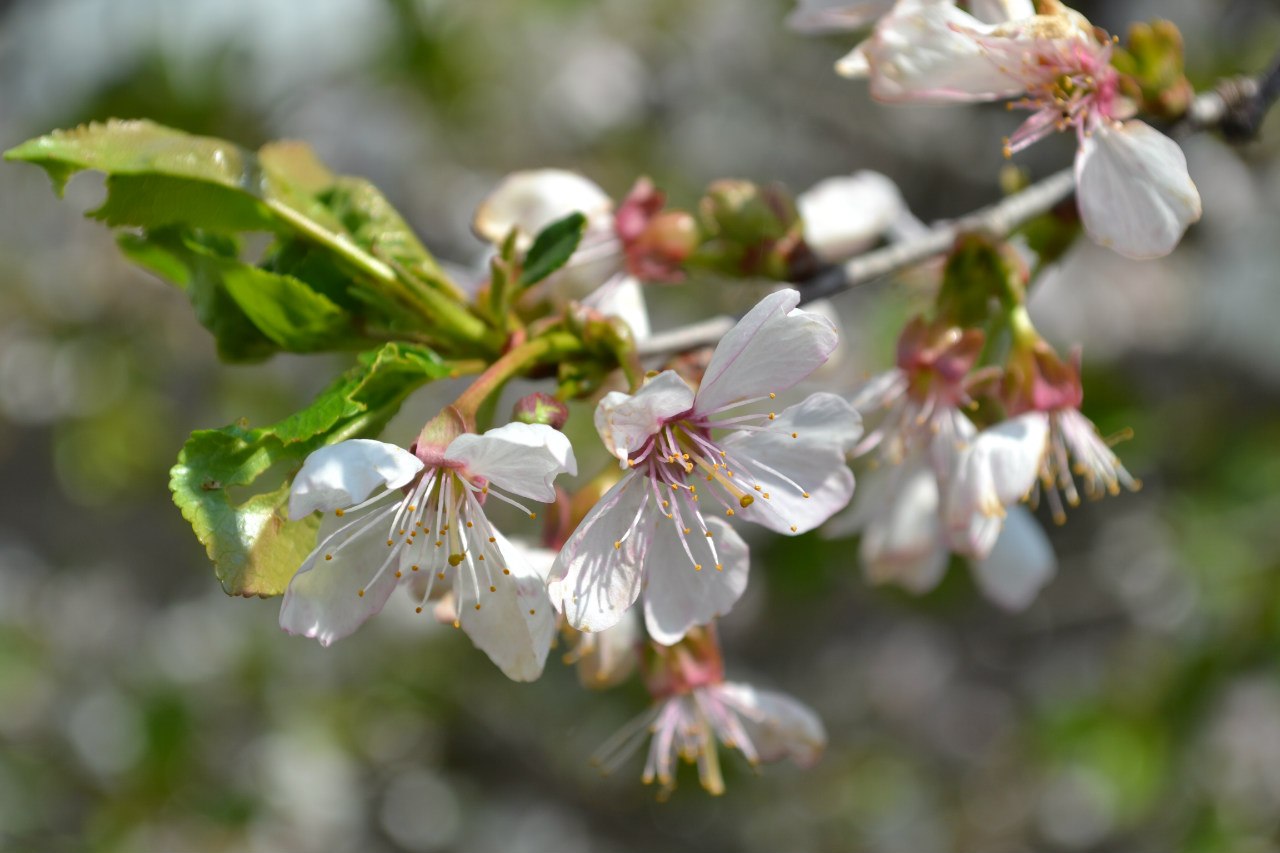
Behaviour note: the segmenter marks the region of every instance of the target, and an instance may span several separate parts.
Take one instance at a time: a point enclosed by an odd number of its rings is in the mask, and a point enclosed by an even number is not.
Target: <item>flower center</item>
[[[422,613],[438,582],[453,590],[459,612],[467,604],[480,611],[485,593],[497,592],[497,584],[511,573],[497,544],[497,536],[482,508],[487,497],[492,496],[525,512],[532,519],[537,515],[518,502],[494,489],[484,478],[468,474],[462,465],[447,462],[424,469],[415,482],[404,490],[387,490],[354,508],[335,510],[336,517],[368,509],[369,513],[348,523],[321,542],[316,551],[328,562],[354,541],[370,539],[385,530],[386,555],[356,594],[361,597],[389,571],[398,581],[412,577],[420,594],[415,610]],[[379,509],[372,508],[390,495],[400,495],[399,501]]]

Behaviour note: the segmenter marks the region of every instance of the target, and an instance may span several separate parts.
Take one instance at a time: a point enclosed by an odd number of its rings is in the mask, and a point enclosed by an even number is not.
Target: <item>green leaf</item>
[[[582,213],[576,212],[550,224],[538,234],[526,256],[520,280],[521,285],[526,287],[543,280],[565,264],[575,251],[582,237],[586,224],[586,218]]]
[[[299,279],[248,265],[237,259],[233,240],[163,228],[140,236],[125,233],[118,241],[122,251],[136,263],[172,281],[188,293],[200,322],[213,332],[222,358],[232,361],[257,360],[278,351],[312,352],[341,347],[343,340],[351,335],[351,320],[346,311]]]
[[[219,580],[230,595],[269,596],[281,594],[295,571],[315,545],[316,519],[288,520],[287,511],[290,478],[308,454],[319,447],[346,439],[378,435],[408,394],[425,383],[449,375],[449,367],[427,348],[389,343],[378,350],[361,355],[360,362],[305,409],[272,426],[250,430],[244,422],[220,429],[195,431],[187,441],[170,473],[172,497],[212,560]]]
[[[112,120],[104,123],[95,122],[69,130],[58,130],[20,145],[6,152],[5,159],[30,162],[46,169],[60,196],[70,176],[79,170],[92,169],[112,175],[162,175],[239,189],[251,195],[257,194],[262,182],[256,157],[237,146],[221,140],[191,135],[144,120]]]

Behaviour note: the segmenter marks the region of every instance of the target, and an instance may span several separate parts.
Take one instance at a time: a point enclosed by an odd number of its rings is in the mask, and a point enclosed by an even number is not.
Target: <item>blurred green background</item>
[[[1137,436],[1119,449],[1144,490],[1079,509],[1054,536],[1061,573],[1028,612],[1009,616],[982,601],[958,563],[941,589],[922,599],[865,585],[848,543],[758,540],[751,590],[722,628],[731,677],[794,693],[822,713],[832,741],[824,761],[808,773],[778,765],[758,777],[730,758],[727,796],[708,798],[690,775],[666,805],[639,783],[639,758],[604,781],[586,763],[593,749],[646,702],[637,686],[588,695],[554,654],[540,683],[511,685],[456,633],[388,612],[331,650],[279,633],[276,602],[228,599],[166,492],[167,470],[188,432],[246,417],[258,425],[285,415],[328,381],[341,359],[288,357],[251,367],[222,367],[182,295],[125,264],[106,230],[80,217],[102,194],[100,178],[78,177],[58,203],[37,168],[0,165],[0,850],[24,851],[558,851],[940,851],[1280,851],[1280,451],[1280,122],[1270,121],[1261,141],[1237,151],[1206,135],[1185,142],[1206,215],[1173,257],[1139,265],[1084,244],[1036,288],[1031,314],[1055,343],[1085,345],[1087,412],[1107,434],[1132,426]],[[886,108],[829,70],[852,38],[805,39],[784,29],[784,0],[13,0],[0,4],[0,146],[92,119],[141,117],[255,146],[275,137],[306,139],[334,169],[374,179],[440,256],[473,267],[483,252],[467,228],[474,203],[509,169],[572,166],[620,196],[638,173],[649,174],[684,206],[714,177],[781,180],[800,191],[822,177],[870,167],[890,174],[923,219],[954,216],[997,196],[1001,138],[1017,120],[997,108]],[[1079,6],[1103,27],[1161,14],[1183,28],[1194,82],[1262,69],[1280,41],[1280,12],[1269,2],[1114,2]],[[840,298],[850,350],[829,381],[843,389],[887,365],[903,299],[889,283]],[[745,301],[729,284],[658,295],[658,329]],[[1071,141],[1057,139],[1018,158],[1037,175],[1067,162]],[[410,436],[445,392],[416,397],[392,427],[393,438]]]

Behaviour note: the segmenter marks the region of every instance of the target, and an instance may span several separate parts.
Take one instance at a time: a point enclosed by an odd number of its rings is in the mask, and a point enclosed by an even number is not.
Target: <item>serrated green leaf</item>
[[[87,214],[111,226],[136,226],[151,229],[180,224],[195,224],[202,229],[217,232],[267,231],[280,227],[270,209],[261,201],[243,193],[240,189],[165,175],[110,175],[106,182],[108,193],[103,205]]]
[[[310,452],[323,445],[346,439],[377,435],[413,389],[449,374],[448,366],[428,348],[389,343],[378,350],[362,355],[358,364],[305,409],[272,426],[252,430],[240,424],[221,429],[196,431],[186,442],[171,473],[170,486],[174,500],[212,560],[219,580],[230,595],[267,596],[282,594],[292,575],[315,544],[316,520],[309,518],[294,522],[287,519],[288,482],[258,482],[272,472],[287,473],[289,478]]]
[[[351,331],[351,318],[343,309],[299,279],[248,265],[236,259],[234,242],[228,238],[194,234],[175,229],[162,229],[142,235],[123,234],[118,242],[126,257],[182,287],[188,294],[200,322],[214,334],[221,357],[232,362],[259,360],[278,350],[307,353],[340,347]]]
[[[78,171],[90,168],[111,175],[163,175],[239,189],[252,195],[261,191],[261,174],[255,157],[237,146],[221,140],[190,135],[146,120],[114,120],[95,122],[69,130],[59,130],[24,143],[6,152],[5,158],[33,163],[47,170],[60,196],[69,177]]]
[[[540,232],[526,255],[520,282],[525,287],[536,284],[563,266],[571,257],[581,240],[586,224],[586,218],[582,213],[576,212],[550,224]]]

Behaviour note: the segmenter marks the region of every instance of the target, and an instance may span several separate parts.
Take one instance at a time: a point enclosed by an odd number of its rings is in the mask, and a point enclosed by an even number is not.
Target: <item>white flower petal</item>
[[[835,70],[837,74],[850,79],[861,79],[869,77],[871,73],[871,68],[866,52],[870,44],[870,38],[862,42],[835,63]]]
[[[526,251],[537,234],[548,225],[574,212],[583,212],[591,221],[610,216],[612,201],[598,185],[577,173],[555,169],[517,171],[505,177],[481,203],[474,216],[472,226],[478,236],[492,244],[501,244],[513,227],[519,230],[518,249]]]
[[[749,506],[735,511],[743,518],[784,534],[803,533],[816,528],[848,504],[854,490],[854,477],[845,462],[845,454],[852,449],[862,432],[861,417],[846,401],[834,394],[815,393],[801,403],[784,410],[762,431],[738,431],[727,437],[721,445],[743,468],[734,471],[736,484],[754,498]],[[797,484],[787,483],[783,476]]]
[[[875,584],[894,583],[916,593],[927,592],[936,586],[945,572],[949,555],[942,538],[942,526],[939,514],[939,493],[936,475],[922,454],[916,453],[896,466],[875,472],[876,478],[886,478],[871,489],[866,488],[873,475],[864,475],[864,494],[859,496],[859,502],[874,497],[880,508],[879,513],[872,507],[863,527],[860,554],[868,580]]]
[[[626,679],[634,670],[639,658],[638,653],[644,638],[636,608],[626,610],[620,621],[609,629],[596,633],[580,634],[574,651],[579,679],[583,685],[593,689],[600,689],[615,685]]]
[[[1082,140],[1075,162],[1078,203],[1084,227],[1094,241],[1128,257],[1140,260],[1164,256],[1174,249],[1188,226],[1201,217],[1201,198],[1188,173],[1185,156],[1175,141],[1138,120],[1121,124],[1103,122]]]
[[[749,684],[726,682],[717,689],[720,696],[740,713],[744,727],[760,760],[770,762],[788,758],[801,767],[811,767],[821,756],[827,742],[826,731],[819,717],[810,707],[785,694],[755,688]]]
[[[786,20],[786,25],[791,29],[800,33],[813,34],[854,30],[868,25],[893,8],[894,0],[863,0],[859,3],[848,0],[799,0]]]
[[[1025,83],[1003,70],[1001,64],[992,61],[987,51],[973,36],[991,32],[992,28],[947,2],[932,0],[902,0],[892,13],[881,21],[864,49],[871,71],[871,95],[881,101],[983,101],[1015,96],[1025,90]]]
[[[554,480],[562,473],[577,474],[576,462],[570,442],[564,434],[547,425],[513,422],[478,435],[468,433],[459,436],[450,443],[445,452],[445,460],[463,463],[469,472],[483,477],[500,488],[536,500],[549,503],[556,499]]]
[[[505,575],[495,572],[493,578],[494,592],[482,591],[479,599],[480,609],[475,609],[473,600],[468,598],[459,615],[460,627],[483,652],[513,681],[534,681],[541,675],[555,632],[556,616],[546,588],[546,577],[521,549],[514,548],[499,532],[493,531],[498,547],[511,574]],[[484,545],[476,543],[472,549],[482,549]]]
[[[953,548],[958,552],[981,559],[988,555],[995,543],[1008,507],[1024,499],[1035,484],[1048,443],[1048,418],[1043,412],[1030,412],[983,430],[962,453],[948,491],[945,512],[948,534]]]
[[[603,315],[620,318],[630,327],[634,340],[638,342],[646,339],[652,334],[642,284],[638,279],[629,275],[619,274],[616,278],[608,281],[582,300],[582,304],[598,311]]]
[[[611,454],[618,458],[624,468],[630,455],[640,449],[649,438],[658,432],[664,422],[693,408],[695,396],[688,384],[674,371],[668,370],[651,379],[633,396],[619,392],[610,392],[599,402],[595,414],[595,425],[602,441]]]
[[[307,558],[289,583],[282,601],[279,623],[286,632],[316,639],[326,646],[352,633],[369,618],[379,612],[396,587],[395,566],[390,565],[374,580],[379,568],[392,554],[386,544],[386,531],[390,516],[386,507],[372,507],[339,517],[328,515],[322,521],[317,542],[323,545]]]
[[[646,499],[647,479],[631,473],[608,491],[580,523],[562,549],[552,569],[549,591],[552,602],[565,616],[570,625],[579,631],[602,631],[615,625],[640,594],[648,550],[652,541],[656,512],[649,498],[638,524],[625,542],[621,541]]]
[[[654,533],[655,539],[647,559],[648,569],[644,597],[645,622],[650,637],[660,644],[671,645],[679,641],[691,627],[705,624],[729,611],[745,590],[748,581],[749,557],[747,546],[734,530],[718,518],[706,518],[708,530],[714,535],[710,540],[695,528],[685,539],[701,571],[691,565],[673,522],[659,518]]]
[[[978,585],[988,599],[1009,610],[1021,610],[1029,606],[1039,592],[1052,578],[1056,571],[1056,558],[1046,535],[1030,512],[1025,507],[1015,506],[1010,509],[1002,530],[992,550],[986,558],[972,562],[973,575]]]
[[[892,180],[877,172],[865,170],[850,175],[825,179],[797,197],[797,208],[804,224],[805,243],[824,261],[833,262],[844,260],[875,243],[899,220],[905,207],[901,194]]]
[[[1035,15],[1036,11],[1031,0],[969,0],[969,10],[973,16],[984,23],[997,24],[1015,21]]]
[[[291,520],[298,520],[317,510],[328,511],[349,507],[363,501],[380,485],[392,490],[408,484],[423,469],[423,463],[413,454],[395,445],[368,439],[352,439],[317,449],[308,456],[292,483],[289,502],[289,516]]]
[[[825,317],[798,309],[799,293],[791,289],[783,289],[766,296],[742,318],[722,339],[713,354],[696,397],[695,407],[698,412],[707,414],[739,401],[787,390],[808,376],[825,362],[837,346],[838,337],[834,324]]]

